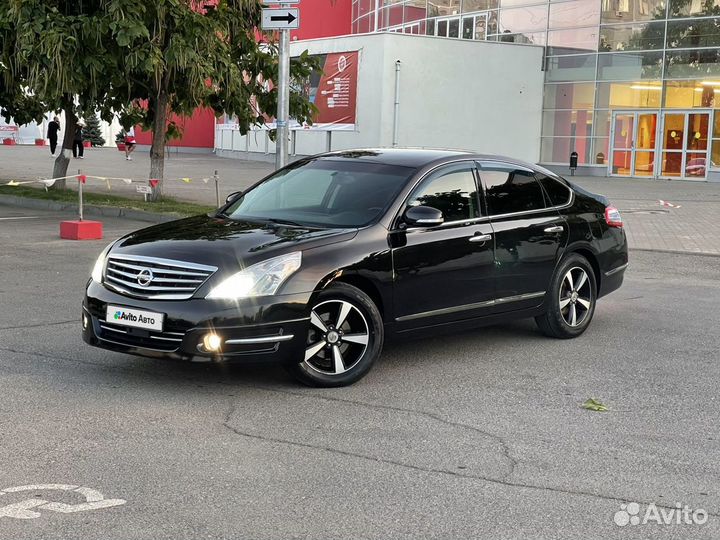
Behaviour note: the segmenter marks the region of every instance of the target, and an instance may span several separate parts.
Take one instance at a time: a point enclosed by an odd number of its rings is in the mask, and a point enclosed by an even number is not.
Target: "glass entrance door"
[[[663,113],[663,120],[661,140],[662,144],[661,177],[669,178],[704,180],[707,174],[707,170],[711,114],[709,111],[703,112],[684,112],[668,111]]]
[[[654,176],[656,159],[658,112],[613,112],[611,140],[612,144],[610,168],[611,175],[618,176]]]

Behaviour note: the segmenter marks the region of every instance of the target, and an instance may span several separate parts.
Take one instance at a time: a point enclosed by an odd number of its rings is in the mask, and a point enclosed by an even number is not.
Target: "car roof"
[[[311,159],[355,159],[370,162],[418,168],[445,161],[451,161],[461,158],[494,161],[499,161],[536,170],[545,171],[536,165],[505,156],[475,153],[463,150],[412,148],[366,148],[362,149],[340,150],[317,155]]]

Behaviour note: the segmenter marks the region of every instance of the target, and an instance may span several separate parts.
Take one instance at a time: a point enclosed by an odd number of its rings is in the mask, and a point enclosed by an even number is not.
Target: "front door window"
[[[612,150],[611,173],[617,176],[654,176],[655,168],[657,140],[657,130],[658,114],[654,112],[634,112],[622,113],[618,112],[613,115]]]

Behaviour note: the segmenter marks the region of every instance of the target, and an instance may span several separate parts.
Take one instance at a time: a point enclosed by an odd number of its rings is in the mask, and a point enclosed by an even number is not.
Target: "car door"
[[[496,300],[495,313],[532,307],[541,303],[549,286],[555,267],[568,238],[567,224],[556,207],[550,201],[532,170],[512,164],[490,161],[481,161],[478,166],[489,217],[492,224],[495,242],[495,262]]]
[[[394,276],[393,291],[396,320],[399,329],[431,325],[471,317],[486,312],[494,297],[493,269],[494,257],[491,225],[483,214],[478,189],[476,167],[472,161],[443,166],[429,173],[410,194],[391,233],[391,240]],[[424,227],[408,227],[401,217],[407,208],[419,205],[429,206],[442,211],[444,222],[440,225]]]

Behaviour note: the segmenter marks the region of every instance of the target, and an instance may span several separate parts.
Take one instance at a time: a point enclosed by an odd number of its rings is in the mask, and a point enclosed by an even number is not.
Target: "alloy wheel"
[[[562,280],[559,293],[559,307],[564,321],[571,327],[578,327],[584,322],[591,310],[593,299],[593,294],[591,282],[585,269],[576,266],[569,269]]]
[[[310,319],[311,325],[309,330],[304,359],[304,363],[310,368],[326,375],[340,375],[352,369],[362,358],[368,346],[370,339],[370,333],[367,321],[363,313],[354,305],[346,300],[334,299],[319,303],[312,309]]]

